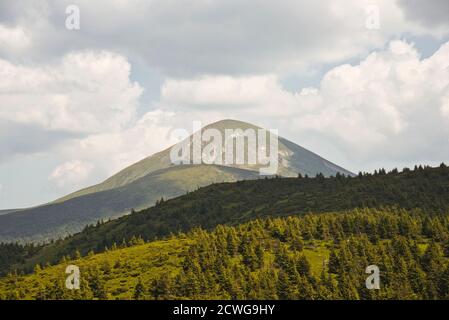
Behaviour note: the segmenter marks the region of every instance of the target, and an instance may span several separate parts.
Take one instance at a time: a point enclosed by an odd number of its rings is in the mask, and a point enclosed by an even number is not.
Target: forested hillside
[[[417,167],[413,170],[406,169],[401,172],[394,170],[388,173],[383,170],[377,171],[373,174],[360,174],[356,177],[347,177],[340,175],[326,179],[322,175],[312,178],[307,177],[289,178],[273,178],[217,184],[209,186],[168,201],[160,200],[156,206],[112,221],[88,227],[82,232],[73,236],[30,251],[30,248],[15,248],[15,254],[8,254],[8,259],[0,265],[0,272],[6,273],[12,267],[30,272],[35,264],[56,263],[64,256],[74,254],[77,250],[84,255],[90,251],[101,252],[107,247],[129,241],[134,237],[140,237],[146,241],[157,239],[181,231],[185,232],[195,227],[210,229],[220,224],[236,225],[256,218],[327,212],[356,208],[388,206],[395,206],[406,209],[422,208],[429,215],[437,213],[447,213],[449,205],[449,168],[443,165],[437,168],[428,168]],[[0,252],[10,250],[0,245]]]
[[[163,240],[146,243],[140,238],[134,238],[127,244],[114,244],[101,254],[90,253],[82,259],[77,252],[74,257],[64,257],[60,263],[54,266],[35,266],[33,274],[24,276],[12,273],[0,280],[0,298],[8,299],[223,299],[449,299],[449,216],[437,214],[431,215],[421,209],[411,210],[384,208],[380,209],[358,209],[342,212],[275,218],[258,219],[236,226],[219,226],[210,232],[198,229]],[[65,289],[65,267],[73,263],[81,268],[81,289],[72,291]],[[373,264],[379,266],[381,277],[380,290],[368,290],[365,285],[366,267]]]
[[[449,168],[444,165],[438,168],[428,168],[416,167],[413,171],[408,169],[401,172],[394,170],[387,174],[383,169],[371,174],[362,174],[353,178],[340,175],[330,178],[324,178],[321,174],[313,178],[304,177],[292,178],[270,178],[259,180],[217,184],[206,187],[169,201],[159,201],[156,206],[110,222],[87,228],[81,233],[62,241],[57,242],[45,247],[26,264],[29,271],[36,263],[57,262],[63,255],[72,255],[78,249],[83,255],[90,251],[101,252],[107,246],[128,241],[133,237],[141,237],[145,240],[151,240],[181,231],[187,231],[194,227],[209,229],[221,224],[238,224],[260,217],[286,216],[294,214],[317,213],[349,209],[359,207],[397,206],[404,209],[422,208],[429,214],[437,212],[445,212],[449,206]]]

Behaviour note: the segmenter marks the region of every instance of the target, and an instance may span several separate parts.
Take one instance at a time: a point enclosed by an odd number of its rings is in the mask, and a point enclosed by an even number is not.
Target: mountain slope
[[[9,210],[0,210],[0,215],[2,215],[12,213],[16,211],[18,211],[21,209],[13,209]]]
[[[168,195],[172,197],[181,195],[187,192],[212,183],[225,182],[247,179],[255,179],[259,177],[256,172],[221,166],[205,165],[184,165],[155,171],[122,187],[84,195],[58,203],[54,203],[10,214],[6,214],[0,217],[0,242],[18,240],[25,241],[43,241],[53,238],[63,237],[79,231],[88,224],[93,224],[102,219],[106,220],[122,216],[124,212],[130,213],[132,209],[139,210],[147,207],[153,204],[158,200]]]
[[[227,182],[248,179],[255,179],[259,177],[259,169],[263,165],[246,163],[237,165],[231,164],[226,166],[194,165],[180,167],[172,163],[170,159],[170,148],[135,163],[99,184],[73,193],[48,204],[32,208],[19,210],[0,215],[0,241],[45,241],[78,232],[85,226],[101,219],[117,218],[130,212],[131,208],[140,209],[151,206],[162,197],[166,199],[176,197],[199,187],[219,182]],[[326,177],[338,174],[352,175],[352,173],[287,140],[279,137],[278,150],[278,174],[284,176],[295,176],[299,173],[312,176],[322,172]],[[256,131],[261,128],[244,122],[233,120],[224,120],[209,125],[203,128],[202,132],[207,129],[214,129],[224,136],[226,128],[233,130],[240,129],[244,131],[249,129]],[[182,142],[190,141],[192,135]],[[207,144],[203,141],[203,147]]]

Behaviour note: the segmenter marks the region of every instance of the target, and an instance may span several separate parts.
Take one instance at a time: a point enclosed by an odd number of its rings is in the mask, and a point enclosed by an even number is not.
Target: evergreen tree
[[[138,282],[135,287],[134,289],[133,298],[135,300],[139,300],[143,298],[145,294],[145,288],[140,278],[139,278]]]

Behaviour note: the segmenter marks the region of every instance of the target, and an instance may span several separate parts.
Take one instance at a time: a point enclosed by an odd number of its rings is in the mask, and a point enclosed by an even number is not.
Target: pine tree
[[[163,273],[160,277],[153,280],[151,284],[150,293],[152,297],[156,300],[163,299],[167,299],[171,297],[173,288],[172,287],[172,280],[169,274],[167,273]]]
[[[89,275],[88,283],[91,290],[94,298],[101,300],[105,300],[108,299],[108,296],[104,281],[101,276],[98,270],[93,270]]]
[[[339,273],[340,267],[341,266],[339,257],[338,256],[334,249],[332,249],[330,253],[328,265],[328,269],[330,273],[334,273],[335,274]]]
[[[143,298],[145,294],[146,289],[145,288],[140,278],[139,278],[138,282],[135,287],[134,289],[133,298],[135,300],[139,300]]]
[[[296,264],[296,268],[299,274],[308,278],[311,276],[311,266],[305,255],[301,254],[297,259]]]
[[[77,250],[75,251],[74,260],[77,260],[81,259],[81,254],[79,250]]]

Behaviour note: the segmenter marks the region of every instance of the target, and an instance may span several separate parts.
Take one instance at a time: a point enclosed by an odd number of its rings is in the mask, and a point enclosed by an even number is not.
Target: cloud
[[[176,126],[176,120],[173,112],[166,112],[159,110],[155,110],[145,114],[131,126],[118,132],[108,132],[93,134],[81,139],[74,140],[70,143],[58,149],[59,158],[67,159],[82,158],[90,163],[95,167],[93,173],[88,182],[94,182],[108,177],[122,169],[140,160],[169,146],[174,141],[170,141],[170,133]]]
[[[130,65],[125,57],[109,52],[84,51],[69,54],[63,57],[60,62],[53,65],[26,65],[13,63],[0,58],[0,124],[0,147],[2,151],[0,161],[5,161],[19,154],[25,155],[40,152],[50,152],[51,148],[65,144],[71,145],[78,140],[96,133],[119,132],[135,124],[136,113],[142,89],[138,84],[130,80]]]
[[[366,28],[367,4],[358,0],[347,0],[343,6],[331,0],[318,1],[306,0],[285,0],[273,2],[226,0],[184,0],[182,6],[175,0],[92,1],[84,0],[64,0],[31,6],[25,11],[10,9],[5,13],[11,20],[20,21],[24,28],[32,31],[33,49],[26,52],[26,57],[47,59],[81,49],[105,49],[119,52],[136,61],[143,61],[152,68],[172,77],[186,77],[204,74],[225,74],[240,75],[272,73],[283,74],[317,68],[323,65],[340,62],[353,57],[363,55],[375,48],[381,47],[389,38],[406,33],[413,34],[430,34],[443,32],[405,19],[402,9],[394,0],[376,0],[369,3],[378,7],[380,14],[380,29],[370,30]],[[77,31],[67,30],[64,25],[66,8],[70,3],[79,6],[81,15],[81,29]]]
[[[190,80],[167,79],[162,88],[161,93],[163,102],[175,106],[180,106],[184,108],[195,107],[203,107],[206,109],[226,107],[227,108],[238,107],[239,109],[243,105],[247,107],[264,103],[268,103],[267,99],[273,100],[272,96],[274,92],[283,95],[282,89],[279,85],[277,78],[273,75],[263,76],[233,77],[229,76],[205,76]],[[274,99],[278,102],[283,98],[277,95]],[[287,99],[290,97],[284,94]]]
[[[161,106],[165,104],[167,109],[174,109],[177,105],[204,115],[208,113],[206,105],[210,107],[209,111],[211,116],[220,112],[223,117],[237,117],[265,123],[280,129],[280,134],[295,137],[297,141],[324,141],[313,150],[325,150],[325,142],[351,156],[351,161],[368,162],[381,161],[440,161],[449,159],[448,137],[449,133],[449,43],[442,45],[440,49],[427,59],[422,59],[413,45],[404,41],[393,41],[384,49],[371,53],[357,64],[346,64],[335,67],[326,73],[318,88],[304,88],[294,93],[285,91],[273,75],[264,75],[253,77],[230,77],[226,76],[202,77],[192,80],[167,80],[162,90]]]
[[[400,0],[399,2],[400,6],[404,9],[405,14],[408,19],[419,22],[425,26],[438,29],[434,31],[438,31],[446,34],[449,27],[448,13],[449,11],[449,2],[446,0],[434,0],[430,1],[416,0]]]
[[[53,148],[57,147],[71,139],[78,138],[78,135],[63,131],[42,129],[41,127],[31,124],[24,124],[7,121],[0,119],[0,163],[11,159],[19,155],[28,155],[36,153],[48,152]]]
[[[130,66],[125,57],[109,52],[87,52],[72,53],[64,56],[60,63],[51,66],[47,65],[24,65],[16,64],[0,59],[0,88],[1,100],[0,119],[18,123],[33,124],[49,130],[62,130],[72,132],[101,132],[105,130],[118,130],[128,124],[134,117],[137,105],[142,89],[138,84],[130,81]]]
[[[5,48],[10,51],[19,50],[23,50],[27,48],[31,45],[31,40],[28,32],[21,27],[20,26],[16,27],[7,27],[1,24],[0,25],[0,48]]]
[[[49,178],[50,181],[56,183],[60,187],[64,187],[68,186],[72,187],[81,187],[82,183],[88,178],[91,173],[93,169],[93,165],[89,162],[77,160],[73,160],[65,163],[57,167],[51,174]]]
[[[143,89],[139,84],[130,80],[131,66],[125,57],[108,51],[82,51],[67,54],[52,64],[24,64],[16,63],[0,58],[0,148],[0,162],[6,162],[19,155],[50,154],[53,162],[64,163],[51,174],[51,181],[61,188],[68,188],[73,180],[72,188],[82,185],[82,181],[88,179],[91,183],[127,161],[118,161],[116,157],[125,158],[120,150],[112,150],[111,145],[119,148],[128,147],[127,151],[132,150],[133,141],[119,136],[129,136],[129,131],[135,130],[138,122],[137,110]],[[70,168],[74,170],[84,170],[77,180],[68,173],[68,179],[63,177]],[[79,158],[90,163],[89,167],[82,163],[73,163],[69,160]],[[95,160],[93,156],[105,157],[103,161]],[[94,148],[88,147],[93,141],[98,141]],[[84,149],[93,155],[82,155]],[[122,141],[123,146],[118,145],[118,141]],[[138,135],[131,138],[137,141]],[[104,169],[99,164],[104,162]],[[88,178],[87,173],[93,176]]]

